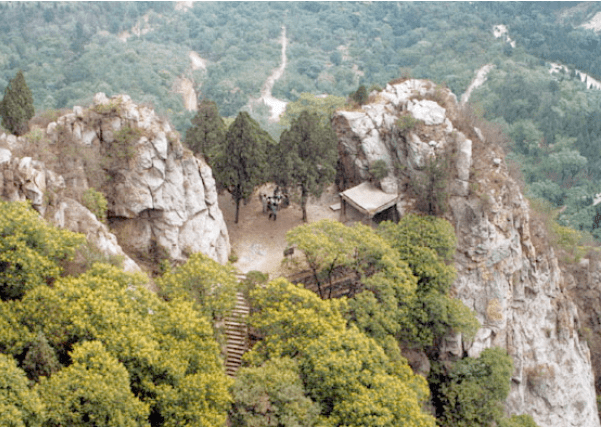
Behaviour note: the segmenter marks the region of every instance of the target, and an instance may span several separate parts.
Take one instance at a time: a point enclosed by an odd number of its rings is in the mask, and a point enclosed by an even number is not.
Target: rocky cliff
[[[444,216],[454,224],[458,240],[455,264],[459,273],[452,292],[474,311],[482,325],[473,341],[463,340],[460,336],[448,338],[441,351],[449,353],[445,357],[477,356],[488,346],[504,347],[514,359],[515,370],[506,409],[509,414],[530,414],[541,427],[570,426],[599,426],[589,346],[577,335],[580,324],[577,308],[566,289],[566,279],[542,229],[533,218],[519,187],[509,175],[502,151],[478,129],[473,127],[472,119],[457,107],[456,97],[446,89],[422,80],[409,80],[388,85],[382,92],[370,94],[370,103],[354,111],[341,111],[332,120],[338,136],[342,173],[341,181],[346,188],[372,178],[369,167],[379,160],[385,162],[389,174],[378,183],[384,191],[402,195],[397,208],[401,214],[413,210],[418,200],[410,184],[423,178],[428,159],[450,160],[449,209]]]
[[[124,255],[120,245],[130,254],[139,255],[158,251],[175,259],[184,259],[189,253],[202,252],[221,263],[227,262],[230,250],[228,232],[217,202],[217,192],[211,169],[204,161],[182,146],[179,136],[165,119],[158,117],[150,107],[137,105],[125,94],[108,99],[104,94],[98,93],[91,108],[74,107],[73,111],[48,124],[46,128],[23,138],[0,136],[0,158],[0,193],[7,200],[29,199],[37,210],[57,225],[86,234],[98,248],[110,255]],[[110,229],[77,201],[88,187],[94,187],[104,194],[108,202],[107,218]],[[127,255],[125,265],[130,270],[139,268]],[[30,156],[17,155],[24,152],[23,146],[29,146]]]

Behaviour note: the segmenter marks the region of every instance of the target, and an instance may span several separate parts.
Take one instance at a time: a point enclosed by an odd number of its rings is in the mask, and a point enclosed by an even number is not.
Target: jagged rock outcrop
[[[106,257],[117,257],[123,260],[123,267],[125,271],[134,272],[142,269],[126,254],[118,243],[116,236],[86,208],[76,201],[64,195],[65,185],[63,177],[48,169],[42,162],[34,160],[30,157],[17,158],[12,156],[11,149],[0,149],[0,198],[9,201],[22,201],[29,200],[34,208],[54,225],[63,228],[86,235],[88,242]],[[16,147],[19,142],[16,138],[11,147]],[[6,140],[6,135],[2,134],[0,140]]]
[[[103,192],[108,202],[108,220],[121,245],[130,253],[147,255],[157,250],[173,259],[184,260],[190,253],[201,252],[221,263],[226,263],[230,252],[228,232],[217,202],[217,191],[211,168],[204,161],[182,146],[178,132],[173,131],[168,121],[156,115],[151,107],[134,104],[127,95],[119,95],[109,99],[100,92],[94,99],[94,105],[89,108],[74,107],[73,113],[67,114],[48,124],[45,134],[51,148],[68,151],[79,150],[80,155],[64,156],[62,164],[64,179],[49,171],[40,163],[27,158],[20,159],[11,170],[20,175],[17,194],[9,195],[17,190],[5,182],[4,191],[11,200],[25,197],[31,200],[35,208],[44,213],[45,180],[63,180],[61,185],[82,192],[92,185]],[[104,225],[93,225],[83,218],[88,216],[71,200],[62,200],[53,204],[55,210],[52,214],[58,224],[76,228],[89,234],[97,233]],[[6,139],[5,146],[17,146],[19,142]],[[0,159],[7,157],[6,150],[0,153]],[[106,242],[99,242],[98,247],[104,247]]]
[[[416,202],[410,190],[410,182],[422,176],[426,158],[447,156],[452,161],[448,218],[454,224],[458,240],[455,263],[458,273],[453,293],[476,312],[482,326],[471,342],[450,336],[441,350],[453,353],[445,356],[452,359],[459,353],[476,357],[488,346],[504,347],[513,358],[515,367],[510,394],[506,404],[507,413],[530,414],[541,427],[572,426],[588,427],[599,426],[590,353],[587,343],[579,338],[578,331],[580,324],[576,306],[565,288],[566,279],[550,246],[545,243],[545,233],[531,220],[528,204],[514,180],[510,177],[500,149],[484,139],[483,133],[466,124],[469,120],[463,116],[452,93],[425,80],[409,80],[388,86],[382,92],[372,95],[373,102],[362,107],[362,111],[338,112],[333,119],[333,125],[338,135],[343,185],[347,188],[370,178],[369,165],[381,159],[388,165],[389,175],[379,183],[384,191],[401,193],[402,202],[397,206],[401,214],[412,209]]]
[[[565,268],[570,274],[565,274],[566,278],[565,283],[565,288],[572,297],[577,306],[581,324],[579,331],[580,334],[589,344],[595,376],[595,382],[597,393],[601,390],[601,280],[601,253],[595,250],[593,250],[577,263],[564,263]]]
[[[125,143],[134,148],[134,155],[125,162],[117,162],[108,168],[112,182],[104,187],[109,203],[109,214],[114,220],[113,224],[118,234],[126,237],[128,246],[138,251],[149,251],[154,244],[164,248],[171,258],[178,259],[194,252],[202,252],[221,263],[227,262],[230,250],[229,238],[223,217],[217,203],[217,192],[211,169],[202,159],[196,157],[182,146],[178,133],[172,130],[170,124],[156,115],[150,107],[135,105],[127,95],[119,95],[108,100],[104,94],[100,93],[95,96],[93,108],[85,110],[75,108],[73,114],[64,116],[57,121],[57,125],[63,127],[76,143],[98,145],[109,154],[115,145],[124,144],[115,137],[131,129],[133,137]],[[52,122],[48,127],[48,134],[53,136],[53,127]]]

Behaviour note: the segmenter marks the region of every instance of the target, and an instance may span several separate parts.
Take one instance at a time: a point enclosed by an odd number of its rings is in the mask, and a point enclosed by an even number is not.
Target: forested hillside
[[[286,70],[273,87],[273,96],[285,102],[297,101],[302,93],[323,94],[345,97],[362,85],[373,89],[401,76],[427,78],[449,87],[459,97],[467,89],[477,70],[486,64],[494,66],[488,75],[488,82],[475,91],[471,98],[475,112],[496,123],[511,137],[512,158],[520,164],[530,195],[546,199],[555,208],[567,206],[559,218],[563,224],[596,234],[594,195],[600,192],[598,133],[600,110],[599,93],[581,83],[575,70],[601,78],[601,45],[599,35],[586,26],[601,8],[598,3],[552,2],[401,3],[379,2],[274,2],[165,3],[153,2],[32,2],[0,4],[0,91],[21,68],[33,94],[36,112],[89,104],[95,92],[128,93],[134,101],[151,103],[159,112],[168,116],[180,132],[187,130],[194,113],[186,110],[177,84],[183,77],[191,82],[199,99],[214,100],[222,116],[233,117],[244,108],[277,138],[284,128],[267,122],[269,110],[248,102],[259,97],[262,86],[273,70],[280,65],[282,26],[287,32]],[[567,65],[568,72],[550,74],[551,62]],[[507,35],[495,39],[493,27],[505,24]],[[191,62],[191,51],[200,59],[200,64]]]

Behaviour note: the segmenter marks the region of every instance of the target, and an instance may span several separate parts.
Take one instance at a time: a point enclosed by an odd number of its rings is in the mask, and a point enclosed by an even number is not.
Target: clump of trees
[[[508,396],[511,358],[499,349],[487,350],[477,359],[466,358],[453,364],[435,364],[429,379],[437,420],[422,409],[429,396],[428,381],[413,372],[401,352],[402,348],[430,349],[448,332],[462,332],[470,337],[479,325],[469,309],[447,295],[456,272],[447,262],[453,258],[456,242],[451,225],[441,218],[407,215],[399,224],[383,223],[376,231],[359,223],[351,228],[330,220],[300,226],[289,233],[289,243],[295,243],[325,287],[333,270],[341,267],[357,279],[350,299],[327,300],[282,278],[253,287],[249,281],[250,325],[261,338],[247,355],[235,381],[225,375],[215,324],[223,321],[234,306],[238,286],[233,269],[194,253],[186,264],[166,272],[156,280],[161,297],[145,289],[146,276],[128,273],[106,264],[95,263],[78,276],[65,275],[60,266],[83,242],[83,236],[55,229],[45,224],[27,204],[0,202],[0,243],[6,256],[0,263],[0,391],[2,419],[16,425],[41,426],[78,425],[159,427],[177,425],[224,426],[228,419],[232,426],[315,426],[364,425],[432,427],[436,425],[535,426],[530,417],[502,418],[501,403]]]
[[[461,332],[466,338],[473,337],[479,326],[473,312],[459,300],[448,294],[456,275],[452,262],[457,242],[452,225],[442,218],[409,214],[398,223],[384,222],[375,230],[361,224],[348,227],[334,221],[326,220],[297,227],[288,233],[287,240],[303,254],[307,266],[314,274],[320,294],[327,299],[334,272],[344,271],[352,280],[350,298],[330,302],[345,314],[349,327],[374,340],[394,366],[402,371],[405,360],[400,353],[399,348],[426,352],[433,366],[428,379],[438,426],[498,425],[531,427],[536,425],[530,416],[503,417],[502,405],[509,392],[513,368],[511,359],[504,350],[497,348],[484,351],[479,358],[465,358],[454,363],[437,361],[437,346],[447,334]],[[329,350],[336,346],[335,338],[329,336],[328,341],[322,340],[318,346],[323,358],[307,365],[322,375],[320,380],[309,384],[309,374],[304,386],[320,388],[322,383],[335,390],[346,390],[334,381],[325,380],[331,371],[343,376],[344,372],[353,371],[352,362],[344,363],[350,356],[341,353],[336,359],[338,367],[328,366]],[[274,333],[265,327],[266,337],[255,350],[269,354],[270,349],[281,351],[294,341],[299,346],[288,349],[285,355],[299,358],[310,357],[305,349],[309,346],[307,334],[323,327],[323,321],[304,328],[295,341],[289,338],[283,342],[273,337]],[[277,298],[272,301],[273,310],[260,315],[263,322],[272,319],[271,327],[279,334],[293,321],[275,310]],[[329,396],[326,392],[309,392],[310,396]],[[299,308],[296,319],[306,314]],[[285,303],[278,306],[284,311],[289,306]],[[407,382],[410,378],[405,374],[399,374]],[[256,363],[252,352],[248,359]],[[354,348],[350,343],[345,349]],[[353,399],[343,395],[342,399]]]
[[[473,336],[479,325],[473,313],[458,300],[449,296],[450,287],[456,276],[455,267],[446,264],[455,251],[456,241],[453,228],[448,221],[438,218],[407,215],[398,224],[383,222],[376,231],[360,223],[349,227],[335,221],[325,220],[297,227],[287,234],[288,244],[294,244],[303,254],[307,265],[314,275],[320,293],[324,298],[332,295],[324,289],[331,288],[333,273],[342,269],[355,277],[353,298],[349,300],[350,318],[368,335],[383,343],[391,337],[408,347],[426,349],[433,348],[449,332],[462,332],[467,336]]]
[[[218,311],[218,306],[205,297],[199,302],[186,292],[171,292],[167,301],[145,289],[146,277],[140,274],[128,274],[110,265],[97,263],[78,276],[61,275],[61,263],[70,258],[85,237],[48,226],[26,203],[0,203],[0,283],[2,298],[0,306],[0,418],[11,425],[44,426],[75,425],[120,426],[225,425],[231,399],[229,391],[232,381],[225,374],[219,348],[214,336],[211,314]],[[194,267],[185,266],[163,278],[166,285],[174,282],[191,283]],[[205,270],[213,272],[217,280],[232,273],[209,263]]]
[[[423,411],[421,405],[428,392],[424,379],[414,374],[404,359],[392,360],[377,342],[370,338],[343,317],[347,307],[343,300],[322,300],[314,293],[278,278],[264,287],[258,287],[250,293],[251,304],[257,311],[250,317],[250,324],[264,337],[245,357],[250,367],[242,369],[234,387],[233,419],[236,426],[265,425],[305,425],[310,426],[327,425],[435,426],[434,418]],[[284,379],[289,380],[286,399],[281,393]],[[268,375],[276,365],[283,368],[273,377]],[[249,383],[250,378],[257,379],[256,383]]]
[[[215,104],[209,101],[202,101],[200,110],[194,119],[194,126],[188,130],[185,140],[195,153],[204,155],[212,165],[215,178],[219,186],[227,190],[232,196],[236,205],[235,223],[239,221],[239,210],[240,202],[249,198],[257,186],[269,181],[274,181],[281,187],[288,190],[300,189],[302,217],[307,222],[307,213],[306,206],[309,195],[319,196],[327,184],[333,182],[336,173],[337,149],[337,139],[328,119],[333,111],[331,102],[310,104],[314,106],[312,113],[306,110],[287,116],[291,122],[290,129],[283,131],[278,144],[247,112],[240,112],[232,124],[226,129],[222,118],[218,115]]]
[[[235,120],[230,126],[225,136],[223,147],[216,160],[214,171],[217,182],[231,194],[236,206],[235,222],[238,223],[240,202],[249,198],[257,186],[267,181],[269,165],[267,155],[268,146],[275,144],[270,135],[260,127],[258,123],[245,112],[240,112]]]
[[[499,348],[490,348],[483,351],[478,358],[467,357],[456,362],[450,367],[438,362],[434,364],[429,380],[432,393],[432,399],[437,412],[437,420],[440,426],[447,427],[467,427],[477,425],[482,426],[535,427],[536,425],[531,416],[527,415],[505,417],[503,413],[503,404],[510,391],[510,380],[513,370],[513,363],[511,357],[503,350]]]

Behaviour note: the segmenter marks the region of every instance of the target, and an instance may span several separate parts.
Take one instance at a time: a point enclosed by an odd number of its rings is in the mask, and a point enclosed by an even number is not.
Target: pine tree
[[[301,187],[301,205],[303,221],[307,221],[306,203],[309,195],[320,196],[324,186],[333,180],[335,173],[335,167],[337,156],[337,141],[336,136],[330,125],[322,126],[318,115],[304,111],[298,118],[293,121],[290,130],[284,131],[280,138],[280,148],[283,161],[279,169],[274,169],[274,174],[278,183],[285,187],[289,185]]]
[[[8,130],[16,135],[21,135],[27,132],[28,128],[28,122],[34,115],[33,97],[31,92],[26,83],[23,73],[19,70],[16,76],[9,83],[5,90],[4,97],[0,105],[0,114],[2,117],[2,125]]]
[[[218,108],[214,101],[202,100],[199,106],[198,111],[192,121],[192,127],[187,130],[185,141],[189,148],[196,154],[202,154],[210,165],[213,165],[213,161],[223,147],[227,128],[223,120],[219,114]]]
[[[236,204],[236,213],[235,222],[238,224],[240,200],[248,199],[256,186],[266,182],[268,164],[267,159],[267,151],[269,146],[275,144],[270,135],[260,127],[260,125],[245,112],[240,112],[235,120],[227,131],[223,152],[216,160],[214,171],[217,182],[229,191]]]

